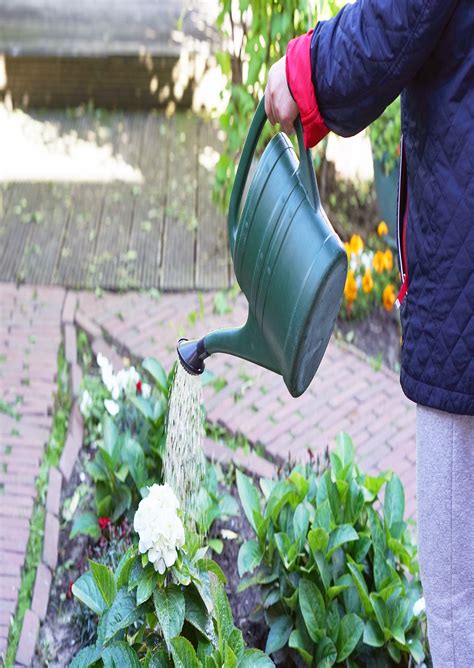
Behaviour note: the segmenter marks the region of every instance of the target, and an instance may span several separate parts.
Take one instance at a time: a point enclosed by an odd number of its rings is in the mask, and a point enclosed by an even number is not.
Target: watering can
[[[246,359],[281,375],[291,395],[297,398],[305,391],[316,373],[328,344],[340,306],[347,272],[347,256],[343,245],[330,224],[321,205],[310,152],[304,146],[302,125],[299,117],[295,123],[300,155],[299,163],[290,139],[282,132],[275,135],[264,150],[242,206],[242,199],[247,178],[258,140],[267,119],[262,98],[251,123],[237,171],[230,202],[228,218],[228,235],[236,278],[249,304],[248,321],[239,328],[215,330],[198,340],[179,339],[177,351],[181,364],[191,374],[201,374],[204,370],[204,360],[213,353],[222,352]]]

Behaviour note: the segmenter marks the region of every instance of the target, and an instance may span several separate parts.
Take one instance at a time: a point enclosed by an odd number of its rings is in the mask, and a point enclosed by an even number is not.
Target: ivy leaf
[[[169,651],[171,651],[171,640],[180,634],[183,626],[185,615],[185,601],[184,596],[178,587],[172,584],[165,589],[156,589],[153,594],[153,598],[155,609],[164,639]]]

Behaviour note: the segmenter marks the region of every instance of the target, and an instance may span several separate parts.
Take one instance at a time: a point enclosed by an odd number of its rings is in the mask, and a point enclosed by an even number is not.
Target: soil
[[[268,630],[261,620],[256,619],[255,612],[260,600],[258,588],[252,587],[238,594],[237,590],[240,580],[237,566],[238,552],[243,542],[256,537],[246,518],[236,490],[233,486],[229,491],[234,497],[239,505],[240,514],[225,521],[218,520],[213,524],[211,536],[221,538],[222,529],[236,533],[238,538],[224,540],[224,549],[221,555],[214,554],[213,558],[219,565],[227,577],[226,589],[233,614],[235,626],[241,630],[247,646],[264,650]]]
[[[395,309],[390,312],[381,309],[373,311],[367,318],[359,320],[345,320],[338,318],[336,325],[336,337],[354,345],[371,358],[376,368],[382,363],[396,373],[400,371],[400,341],[401,331],[398,313]]]

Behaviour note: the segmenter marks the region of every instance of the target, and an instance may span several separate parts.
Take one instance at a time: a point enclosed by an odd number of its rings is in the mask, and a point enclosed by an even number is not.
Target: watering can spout
[[[192,340],[182,339],[178,341],[177,351],[180,362],[186,371],[191,374],[196,375],[203,373],[205,367],[204,360],[210,355],[217,353],[224,353],[239,357],[257,364],[277,373],[281,373],[279,366],[261,333],[253,316],[249,314],[246,324],[241,327],[235,328],[218,329],[200,339]]]

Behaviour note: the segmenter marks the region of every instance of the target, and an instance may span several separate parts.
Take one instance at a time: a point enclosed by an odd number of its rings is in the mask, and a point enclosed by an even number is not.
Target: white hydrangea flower
[[[80,411],[84,417],[88,417],[90,415],[90,411],[93,405],[93,401],[91,395],[86,388],[83,392],[80,405]]]
[[[413,613],[417,618],[424,610],[425,612],[425,599],[426,598],[422,597],[421,598],[417,600],[414,604],[413,609]]]
[[[162,485],[155,484],[149,487],[149,495],[140,502],[134,517],[134,529],[139,535],[139,550],[141,554],[148,553],[148,559],[153,565],[155,570],[162,574],[175,563],[177,556],[177,549],[183,546],[185,539],[184,527],[180,518],[177,513],[179,503],[173,490],[166,482]]]
[[[115,401],[110,399],[106,399],[105,401],[104,399],[104,405],[109,414],[113,417],[115,417],[118,413],[120,409],[120,407]]]
[[[152,388],[151,387],[148,383],[143,383],[142,386],[142,394],[143,398],[147,399],[150,397]]]

